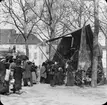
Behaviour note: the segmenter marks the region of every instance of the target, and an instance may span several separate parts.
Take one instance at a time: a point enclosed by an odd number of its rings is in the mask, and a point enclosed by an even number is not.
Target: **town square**
[[[0,3],[0,105],[63,105],[107,105],[107,1],[105,0],[1,0]]]

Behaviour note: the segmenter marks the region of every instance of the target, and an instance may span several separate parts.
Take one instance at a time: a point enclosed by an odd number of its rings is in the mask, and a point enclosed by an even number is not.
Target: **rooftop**
[[[15,30],[13,29],[0,29],[0,44],[25,44],[25,41],[22,35],[21,34],[17,34]],[[33,34],[31,34],[28,38],[28,44],[37,44],[43,42]]]

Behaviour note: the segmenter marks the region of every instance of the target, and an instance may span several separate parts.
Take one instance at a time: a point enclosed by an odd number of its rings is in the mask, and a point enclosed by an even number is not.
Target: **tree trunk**
[[[29,59],[29,47],[27,41],[26,41],[25,45],[26,55]]]
[[[54,1],[52,0],[45,0],[45,1],[47,8],[47,16],[48,20],[49,24],[48,22],[49,35],[49,39],[50,39],[54,38],[55,34],[54,35],[55,29],[55,25],[54,20],[55,22],[54,18],[53,7]],[[52,60],[53,56],[52,48],[53,49],[52,47],[54,46],[52,46],[53,44],[53,42],[49,42],[49,60]]]
[[[54,38],[55,36],[55,31],[54,33],[55,29],[54,31],[54,26],[52,22],[52,20],[49,22],[51,23],[50,26],[50,39]],[[52,60],[53,56],[52,48],[53,46],[54,41],[52,42],[50,42],[49,45],[49,60]]]
[[[50,42],[49,45],[49,60],[52,60],[52,50],[53,42]],[[51,30],[50,35],[50,39],[54,38],[54,33],[51,29],[50,32]]]
[[[97,72],[98,58],[98,38],[99,28],[99,24],[98,11],[98,4],[99,0],[94,0],[94,30],[93,43],[93,57],[92,70],[92,78],[91,85],[92,87],[96,87],[97,85]]]
[[[28,38],[27,35],[28,37],[27,30],[27,24],[25,20],[24,23],[24,33],[25,45],[26,55],[29,59],[29,49],[28,42]]]
[[[97,69],[98,61],[98,57],[96,56],[94,56],[93,59],[92,72],[92,78],[91,85],[92,87],[96,87],[97,85]]]
[[[50,41],[49,46],[49,60],[51,60],[51,47],[52,45]]]
[[[106,67],[103,68],[105,68],[105,72],[106,76],[105,74],[106,80],[106,84],[107,82],[107,37],[105,37],[105,41],[106,47],[105,45],[106,53]],[[107,27],[106,28],[107,30]],[[107,31],[106,32],[107,34]]]

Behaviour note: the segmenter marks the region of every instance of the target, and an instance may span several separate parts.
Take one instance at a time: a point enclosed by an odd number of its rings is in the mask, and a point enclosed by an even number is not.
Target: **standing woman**
[[[45,65],[47,65],[43,62],[42,66],[40,70],[40,83],[45,83],[46,81],[46,77],[47,77],[46,73],[46,69]]]
[[[74,77],[73,73],[74,69],[72,66],[72,61],[70,59],[67,63],[67,79],[66,86],[73,86],[74,84]]]
[[[6,72],[6,68],[5,64],[4,59],[1,61],[0,62],[0,94],[5,94],[9,93],[9,85],[8,81],[5,80]],[[4,85],[5,82],[5,87]],[[8,83],[8,84],[7,85],[7,83]]]
[[[30,61],[26,60],[24,64],[24,67],[25,71],[23,73],[23,78],[24,86],[29,86],[33,86],[32,75],[31,68],[32,70],[32,63]],[[30,82],[30,85],[29,84]]]
[[[32,77],[32,83],[35,84],[36,84],[37,80],[37,65],[36,67],[35,63],[32,63],[31,69]]]
[[[22,74],[24,70],[21,66],[21,60],[19,59],[17,60],[16,61],[16,68],[15,66],[13,76],[15,80],[13,88],[13,92],[16,93],[18,92],[19,94],[22,87]]]

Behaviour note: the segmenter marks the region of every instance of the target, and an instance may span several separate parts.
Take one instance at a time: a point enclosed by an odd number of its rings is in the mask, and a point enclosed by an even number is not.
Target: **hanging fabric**
[[[86,71],[90,66],[91,65],[90,54],[89,46],[86,41],[86,30],[85,25],[84,23],[81,33],[80,47],[79,52],[78,65],[78,70],[85,70]]]

